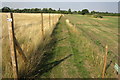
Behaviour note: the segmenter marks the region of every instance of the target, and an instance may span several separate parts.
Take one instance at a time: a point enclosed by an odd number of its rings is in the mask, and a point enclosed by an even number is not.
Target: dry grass
[[[26,71],[29,72],[30,68],[31,70],[33,66],[34,68],[36,64],[37,65],[38,62],[40,62],[40,58],[42,57],[42,53],[43,53],[41,49],[47,44],[50,38],[48,38],[52,32],[54,28],[56,23],[58,22],[58,18],[60,17],[60,14],[51,14],[51,26],[49,26],[49,14],[43,14],[44,20],[43,19],[44,27],[44,37],[47,39],[44,41],[42,41],[43,37],[42,39],[41,24],[41,14],[39,13],[34,14],[28,13],[14,13],[14,21],[15,35],[19,43],[28,59],[29,60],[27,65],[23,64],[22,58],[21,58],[19,54],[17,54],[18,59],[19,73],[20,74],[21,74]],[[3,73],[2,77],[5,78],[11,78],[13,77],[12,74],[11,60],[10,55],[10,49],[9,45],[8,30],[7,20],[7,15],[9,15],[9,13],[1,13],[2,15],[2,42],[3,40],[2,45],[2,75]]]
[[[2,39],[1,41],[2,35],[2,26],[1,28],[2,24],[2,19],[0,19],[0,79],[2,76]],[[0,15],[1,18],[3,16],[1,15]]]

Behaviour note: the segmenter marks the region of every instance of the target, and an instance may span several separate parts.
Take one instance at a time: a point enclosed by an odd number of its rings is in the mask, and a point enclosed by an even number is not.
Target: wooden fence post
[[[102,78],[104,78],[106,69],[107,59],[108,47],[106,44],[105,50],[104,63],[102,75]]]
[[[55,14],[54,15],[54,26],[56,22]]]
[[[43,25],[44,27],[43,20],[43,13],[41,13],[41,25],[42,31],[41,29],[42,32],[42,36],[44,41],[44,32]]]
[[[51,21],[50,12],[49,15],[49,27],[51,27]]]
[[[14,37],[16,49],[18,50],[18,52],[22,58],[25,64],[27,61],[27,59],[23,51],[22,50],[22,49],[19,44],[16,38],[17,37]]]
[[[53,15],[53,27],[54,25],[54,13]]]
[[[9,37],[10,49],[12,62],[13,72],[13,76],[15,80],[19,79],[18,78],[18,66],[17,61],[16,50],[14,40],[14,24],[13,13],[9,13],[11,14],[7,16],[8,26],[9,33]]]

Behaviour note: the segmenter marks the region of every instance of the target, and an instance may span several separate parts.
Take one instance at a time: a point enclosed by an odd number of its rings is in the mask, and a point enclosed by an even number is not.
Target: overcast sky
[[[10,2],[10,0],[9,1],[9,3],[8,0],[4,1],[6,0],[2,1],[2,7],[7,6],[11,8],[53,8],[58,10],[60,8],[64,10],[68,10],[70,8],[73,10],[78,10],[76,11],[84,9],[89,9],[90,11],[95,10],[95,11],[108,12],[112,12],[117,13],[118,11],[118,0],[108,0],[110,1],[112,2],[108,2],[109,1],[107,0],[103,0],[107,2],[102,2],[99,1],[101,0],[97,0],[100,2],[96,2],[94,2],[94,0],[90,2],[85,2],[85,1],[87,1],[88,0],[84,0],[84,2],[83,2],[81,2],[78,0],[73,0],[72,1],[74,1],[76,1],[77,2],[72,2],[69,0],[64,0],[64,1],[66,1],[67,2],[61,2],[57,2],[54,0],[50,0],[49,1],[53,1],[51,2],[45,2],[46,1],[47,1],[49,0],[45,0],[44,1],[44,2],[39,2],[41,1],[38,2],[37,0],[33,2],[28,0],[30,2],[21,2],[18,0],[18,1],[20,2],[16,2],[17,0],[15,2],[14,0]],[[61,0],[58,1],[63,1]],[[67,1],[69,1],[68,3]],[[79,1],[78,3],[77,1]]]
[[[0,1],[5,2],[118,2],[120,0],[0,0]]]

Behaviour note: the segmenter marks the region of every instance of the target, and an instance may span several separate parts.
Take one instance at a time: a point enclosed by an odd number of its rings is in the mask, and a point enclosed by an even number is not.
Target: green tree
[[[12,10],[8,7],[3,7],[2,10],[2,12],[10,12]]]
[[[78,10],[78,14],[81,14],[83,12],[79,11]]]
[[[48,12],[50,13],[54,10],[52,8],[49,8]]]
[[[73,11],[73,14],[77,14],[78,12],[77,11]]]
[[[48,9],[47,8],[43,8],[42,10],[43,12],[48,13]]]
[[[60,7],[58,11],[62,11],[60,9]]]
[[[0,12],[2,12],[2,9],[0,9]]]
[[[69,10],[68,8],[68,14],[71,14],[72,13],[70,8]]]
[[[87,9],[83,9],[82,11],[82,15],[88,14],[89,12],[89,10]]]
[[[91,11],[91,14],[95,14],[96,12],[95,11]]]

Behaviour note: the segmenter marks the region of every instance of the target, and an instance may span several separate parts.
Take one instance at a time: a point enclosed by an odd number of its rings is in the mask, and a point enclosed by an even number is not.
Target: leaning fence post
[[[43,13],[41,13],[41,23],[42,33],[43,41],[44,39],[44,32],[43,25],[44,27],[43,20]]]
[[[102,78],[104,78],[106,69],[107,57],[108,50],[108,46],[106,44],[105,50],[104,63],[102,75]]]
[[[19,44],[15,36],[14,37],[14,41],[16,48],[18,51],[18,52],[22,58],[25,64],[26,62],[27,64],[27,58],[22,50],[22,49]]]
[[[17,80],[18,76],[18,66],[17,61],[16,50],[14,40],[14,24],[13,13],[10,13],[10,17],[8,14],[7,19],[8,23],[7,21],[8,25],[9,36],[10,50],[12,62],[13,72],[14,79]]]

